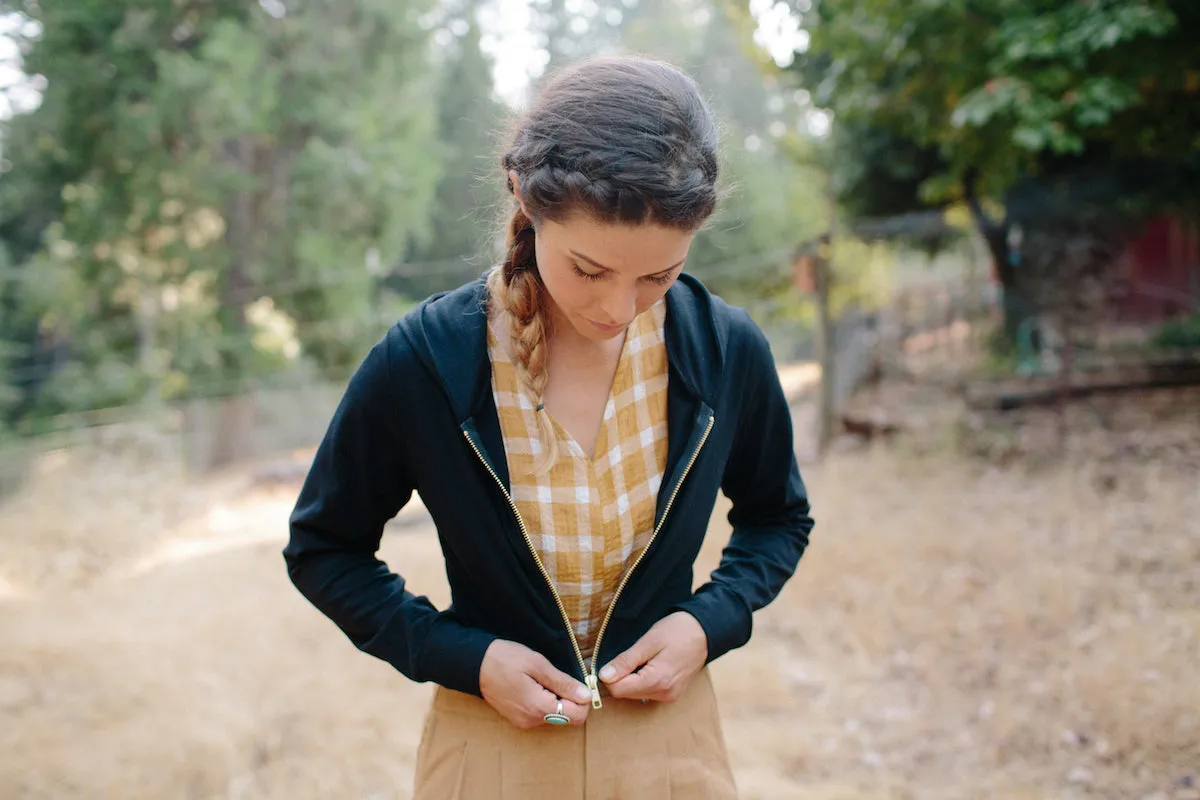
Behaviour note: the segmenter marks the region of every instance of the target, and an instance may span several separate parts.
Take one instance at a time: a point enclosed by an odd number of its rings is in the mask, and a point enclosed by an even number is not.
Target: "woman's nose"
[[[621,325],[627,325],[636,317],[637,299],[636,291],[630,289],[620,288],[613,291],[602,303],[602,309],[609,318],[612,324]]]

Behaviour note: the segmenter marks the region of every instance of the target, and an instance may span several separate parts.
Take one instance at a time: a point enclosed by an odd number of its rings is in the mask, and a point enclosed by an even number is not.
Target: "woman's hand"
[[[559,698],[562,698],[562,713],[570,718],[572,725],[582,725],[586,720],[591,694],[586,686],[570,676],[558,670],[542,655],[518,643],[497,639],[488,647],[480,668],[479,683],[482,696],[496,711],[518,728],[527,729],[547,724],[543,717],[547,714],[556,711]]]
[[[619,698],[673,702],[683,695],[691,681],[707,663],[708,649],[707,636],[697,620],[687,612],[675,612],[659,621],[629,649],[615,658],[601,670],[599,678],[607,684],[612,695]]]

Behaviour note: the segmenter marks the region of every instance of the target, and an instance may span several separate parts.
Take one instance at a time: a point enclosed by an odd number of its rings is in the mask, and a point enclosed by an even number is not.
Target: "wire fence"
[[[798,408],[797,445],[811,452],[819,416],[811,411],[819,400],[821,380],[832,380],[832,415],[834,423],[863,384],[909,370],[920,359],[952,361],[979,350],[982,334],[1000,324],[999,287],[992,281],[989,254],[970,238],[947,259],[932,259],[911,270],[898,263],[888,276],[889,289],[874,301],[844,304],[833,324],[833,376],[822,376],[818,365],[820,349],[812,297],[777,280],[790,274],[793,251],[773,250],[749,253],[703,270],[703,277],[711,286],[734,285],[748,276],[778,288],[765,294],[750,292],[740,303],[756,319],[770,340],[788,395]],[[276,459],[316,446],[339,400],[348,375],[321,378],[309,367],[259,376],[251,382],[218,376],[189,398],[171,401],[149,399],[142,403],[74,412],[40,419],[36,435],[0,437],[0,495],[23,481],[37,453],[63,448],[92,447],[112,451],[133,450],[201,472],[222,465]],[[411,279],[434,286],[433,291],[458,285],[481,274],[480,264],[468,258],[393,266],[369,275],[346,273],[271,287],[270,297],[317,288],[333,289],[351,282],[383,284]],[[334,336],[346,325],[364,326],[381,334],[403,309],[383,296],[372,304],[370,319],[332,320],[322,324]],[[1184,310],[1200,308],[1200,267],[1189,261],[1185,266],[1193,284],[1190,293],[1176,290],[1170,301]],[[1129,270],[1123,286],[1126,293],[1146,295],[1158,286],[1146,276]],[[46,370],[47,364],[24,368]]]
[[[894,376],[910,374],[918,362],[960,365],[983,349],[985,336],[1000,323],[999,296],[994,286],[966,275],[934,284],[908,288],[895,294],[889,302],[870,309],[854,305],[841,311],[833,325],[833,369],[829,416],[834,426],[834,435],[844,426],[844,415],[853,397],[863,387]],[[804,408],[796,434],[798,451],[810,460],[818,457],[820,384],[826,378],[816,365],[792,386],[785,382],[793,405]]]
[[[341,381],[307,379],[267,381],[235,394],[193,399],[176,403],[145,404],[61,415],[45,433],[5,443],[0,476],[0,492],[19,483],[32,456],[50,449],[88,447],[114,452],[134,451],[155,460],[181,464],[190,471],[203,472],[221,465],[279,460],[317,445],[345,387]],[[951,349],[965,346],[955,326],[965,325],[987,305],[987,298],[977,298],[973,305],[957,287],[931,287],[898,295],[897,302],[876,309],[846,308],[835,325],[836,362],[834,400],[840,408],[866,380],[903,362],[908,354],[933,348]],[[789,398],[797,405],[813,404],[821,376],[815,365],[815,343],[810,330],[798,324],[791,326],[777,324],[765,326],[774,342]],[[772,307],[798,298],[766,298],[747,307],[753,315],[767,318]],[[812,439],[813,430],[797,430],[798,446]]]

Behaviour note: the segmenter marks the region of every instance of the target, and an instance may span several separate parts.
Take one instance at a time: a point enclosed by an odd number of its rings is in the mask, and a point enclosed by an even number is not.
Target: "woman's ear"
[[[509,182],[513,196],[517,201],[522,211],[528,219],[532,219],[525,204],[521,193],[521,189],[518,174],[513,170],[509,170],[508,175]]]

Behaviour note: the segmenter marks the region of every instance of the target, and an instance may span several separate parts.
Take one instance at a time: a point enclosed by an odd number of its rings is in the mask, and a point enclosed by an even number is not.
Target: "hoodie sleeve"
[[[463,626],[450,612],[440,612],[427,598],[409,592],[405,579],[376,557],[385,524],[408,502],[415,488],[401,422],[404,417],[402,378],[396,369],[395,351],[405,345],[396,327],[373,347],[354,374],[326,431],[290,518],[290,539],[283,552],[290,578],[300,593],[340,628],[357,648],[388,662],[413,681],[432,681],[459,691],[479,695],[478,675],[484,654],[494,637],[483,631]]]
[[[717,569],[681,608],[696,617],[708,637],[709,661],[747,643],[752,629],[752,613],[773,601],[793,573],[807,545],[813,524],[806,490],[795,458],[791,415],[766,338],[745,312],[739,311],[730,344],[740,343],[741,347],[731,347],[732,363],[743,363],[740,385],[744,387],[733,445],[722,478],[722,491],[733,503],[728,517],[733,531]]]

